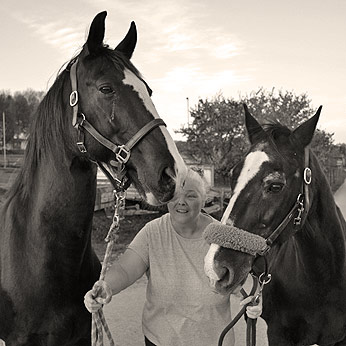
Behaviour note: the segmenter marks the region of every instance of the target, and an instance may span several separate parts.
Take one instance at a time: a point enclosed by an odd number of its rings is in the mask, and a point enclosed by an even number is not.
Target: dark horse
[[[271,282],[265,285],[263,293],[263,316],[268,326],[268,338],[270,346],[307,345],[317,344],[325,346],[346,345],[346,293],[345,240],[346,226],[344,218],[336,205],[329,185],[316,157],[309,148],[320,114],[321,107],[315,115],[293,131],[277,123],[262,127],[251,115],[245,105],[246,115],[246,124],[251,144],[251,148],[244,158],[233,168],[231,182],[233,193],[222,220],[231,237],[232,228],[239,230],[243,234],[255,234],[267,239],[264,243],[268,245],[260,255],[266,256],[272,278]],[[214,289],[221,293],[230,292],[243,283],[253,266],[257,268],[263,266],[257,257],[212,243],[205,262],[206,270]]]
[[[136,29],[133,22],[123,41],[114,50],[103,44],[106,12],[101,12],[92,22],[87,40],[80,53],[59,75],[40,105],[33,121],[22,168],[5,201],[1,216],[0,243],[0,338],[6,342],[6,346],[63,346],[90,345],[91,316],[84,307],[83,296],[98,278],[100,267],[99,261],[91,247],[91,229],[96,190],[96,161],[115,166],[115,153],[122,155],[128,177],[149,203],[166,203],[173,195],[178,174],[186,169],[168,132],[161,121],[150,98],[151,91],[137,70],[130,61],[136,42]],[[126,144],[139,130],[146,128],[131,151],[114,144],[114,152],[103,145],[109,143]],[[76,104],[80,109],[75,114]]]

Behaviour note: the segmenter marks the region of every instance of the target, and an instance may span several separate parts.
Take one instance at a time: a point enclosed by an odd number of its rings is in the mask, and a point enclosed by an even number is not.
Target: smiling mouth
[[[185,214],[189,212],[186,210],[176,210],[177,213],[180,213]]]

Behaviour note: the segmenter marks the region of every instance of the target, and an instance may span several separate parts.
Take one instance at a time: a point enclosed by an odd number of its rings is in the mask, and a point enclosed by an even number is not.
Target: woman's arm
[[[105,304],[110,303],[112,296],[118,293],[132,284],[144,274],[148,268],[147,264],[143,260],[136,252],[128,248],[123,255],[112,265],[106,274],[105,280],[96,282],[91,290],[87,292],[84,298],[84,303],[89,312],[93,313],[100,309]]]
[[[112,265],[106,274],[105,280],[109,286],[112,291],[113,296],[114,295],[131,285],[136,281],[147,271],[148,267],[146,263],[143,260],[136,252],[131,249],[127,249],[124,254],[120,256],[119,260]]]

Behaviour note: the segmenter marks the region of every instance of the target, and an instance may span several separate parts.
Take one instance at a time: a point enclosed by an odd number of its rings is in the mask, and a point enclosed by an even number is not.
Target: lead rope
[[[104,280],[107,271],[109,266],[113,247],[115,243],[118,238],[119,224],[120,218],[120,212],[124,209],[125,201],[125,191],[119,191],[113,190],[115,206],[114,207],[114,214],[111,226],[105,239],[107,245],[100,275],[99,280]],[[92,325],[91,336],[92,346],[103,346],[103,331],[105,332],[109,341],[109,346],[115,346],[115,344],[103,313],[103,309],[101,308],[96,312],[92,314]],[[93,296],[97,296],[98,292],[98,288],[97,290],[93,292]]]
[[[249,303],[242,307],[242,308],[230,323],[225,327],[220,336],[218,342],[218,346],[222,346],[224,339],[226,335],[235,325],[239,321],[242,316],[246,314],[246,309],[249,305],[258,303],[261,297],[264,286],[271,281],[271,275],[266,272],[262,273],[259,277],[252,275],[253,282],[253,286],[249,295],[246,292],[242,287],[241,291],[240,291],[244,298],[254,295],[257,289],[258,285],[260,286],[259,292],[253,298]],[[246,343],[247,346],[256,346],[256,327],[257,319],[253,319],[247,318]]]
[[[246,307],[252,303],[250,301],[249,303],[242,307],[242,308],[229,324],[225,327],[220,336],[218,342],[218,346],[222,346],[223,344],[224,339],[226,335],[235,325],[246,312]],[[248,295],[242,287],[241,291],[240,291],[244,298],[254,294],[256,291],[258,284],[258,280],[256,277],[252,276],[253,280],[253,286],[249,295]]]

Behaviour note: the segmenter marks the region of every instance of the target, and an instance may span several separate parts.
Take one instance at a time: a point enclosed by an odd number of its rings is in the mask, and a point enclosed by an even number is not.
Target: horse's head
[[[209,278],[213,289],[221,293],[231,292],[244,283],[248,274],[251,270],[256,256],[264,249],[268,250],[267,244],[272,242],[276,245],[284,242],[295,233],[294,219],[302,214],[301,205],[304,192],[304,179],[309,180],[308,173],[305,169],[306,148],[312,139],[320,113],[321,107],[313,117],[302,124],[294,132],[279,124],[275,124],[262,127],[252,116],[245,105],[245,117],[251,148],[242,160],[233,168],[231,181],[232,195],[222,219],[222,225],[206,230],[206,238],[212,244],[205,259],[205,271]]]
[[[87,40],[81,52],[76,59],[72,60],[68,67],[72,89],[70,100],[72,118],[70,126],[75,142],[79,142],[79,148],[87,153],[76,153],[81,156],[89,155],[92,160],[104,163],[111,167],[120,166],[126,170],[126,174],[135,185],[138,190],[150,204],[159,204],[164,203],[171,199],[174,193],[176,179],[187,171],[172,139],[157,112],[150,97],[152,92],[130,60],[136,44],[137,37],[136,28],[133,22],[126,36],[114,50],[103,44],[106,12],[102,12],[95,17],[91,25]]]

